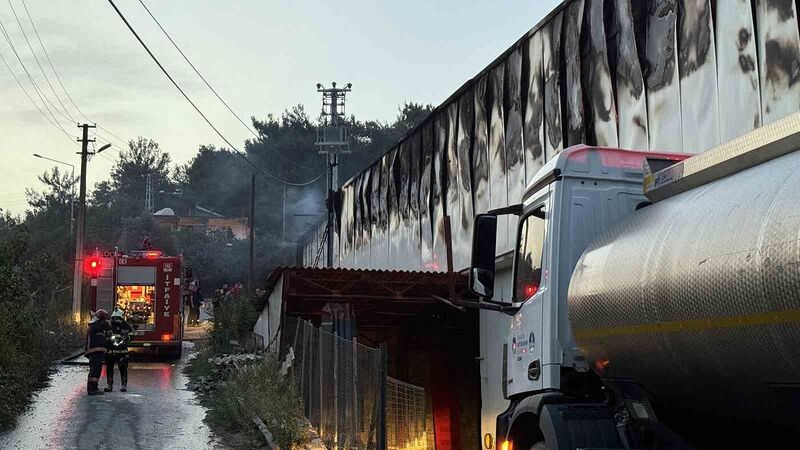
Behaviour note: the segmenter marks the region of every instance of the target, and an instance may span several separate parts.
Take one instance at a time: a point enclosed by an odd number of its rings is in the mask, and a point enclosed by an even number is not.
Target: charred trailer
[[[181,256],[164,256],[161,251],[148,250],[125,253],[112,252],[96,253],[87,259],[86,269],[91,278],[90,307],[92,311],[102,308],[110,312],[116,308],[122,309],[126,320],[134,330],[131,342],[129,346],[132,353],[148,353],[161,356],[180,357],[182,348],[184,317],[183,304],[184,282],[188,268],[185,268]]]

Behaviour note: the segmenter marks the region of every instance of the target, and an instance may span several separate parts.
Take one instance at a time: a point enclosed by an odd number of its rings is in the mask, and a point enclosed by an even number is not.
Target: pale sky
[[[353,82],[353,92],[348,95],[347,112],[363,119],[392,120],[398,105],[407,100],[437,105],[483,68],[559,3],[555,0],[506,0],[498,2],[445,0],[345,1],[340,2],[248,0],[224,1],[144,0],[149,8],[205,77],[247,123],[252,115],[260,119],[300,103],[316,118],[321,102],[315,83]],[[224,145],[173,87],[133,37],[106,0],[24,0],[63,84],[84,114],[124,140],[140,136],[156,139],[177,165],[187,162],[202,144]],[[78,147],[36,110],[0,61],[0,208],[16,214],[25,210],[25,188],[43,189],[36,176],[54,165],[31,155],[37,153],[79,166]],[[163,64],[231,142],[240,147],[251,134],[216,100],[164,37],[137,0],[115,0],[118,6]],[[9,6],[11,2],[51,83],[75,119],[84,121],[69,103],[48,65],[20,0],[0,1],[0,20],[36,83],[53,104],[61,109],[33,58]],[[4,37],[0,36],[0,53],[37,103],[42,104]],[[96,156],[89,164],[89,186],[108,177],[112,162]],[[76,139],[79,129],[54,112],[64,129]],[[103,153],[114,159],[117,151],[109,150]]]

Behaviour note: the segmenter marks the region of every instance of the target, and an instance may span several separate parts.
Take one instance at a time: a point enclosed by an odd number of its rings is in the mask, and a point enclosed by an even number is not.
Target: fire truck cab
[[[132,352],[145,352],[175,357],[180,357],[182,350],[183,328],[183,302],[184,268],[181,256],[164,256],[161,251],[148,250],[125,253],[113,252],[96,252],[87,259],[86,268],[91,279],[90,300],[91,311],[102,308],[111,312],[117,307],[124,312],[126,320],[134,330],[129,347]]]

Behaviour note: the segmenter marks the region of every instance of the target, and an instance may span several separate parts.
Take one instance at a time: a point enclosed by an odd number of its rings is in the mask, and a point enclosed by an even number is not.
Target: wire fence
[[[356,339],[347,340],[315,327],[308,321],[287,317],[282,324],[282,358],[293,353],[292,371],[298,392],[302,395],[306,416],[317,431],[321,441],[330,449],[382,449],[409,450],[424,449],[426,444],[425,389],[387,377],[385,350],[372,348],[358,343]]]

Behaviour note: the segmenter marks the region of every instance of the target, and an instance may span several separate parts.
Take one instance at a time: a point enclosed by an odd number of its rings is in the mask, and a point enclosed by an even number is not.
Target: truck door
[[[521,392],[537,391],[543,389],[542,362],[542,345],[547,342],[543,335],[543,300],[547,291],[547,276],[543,267],[546,230],[547,203],[534,207],[532,213],[520,219],[517,250],[515,258],[514,302],[525,302],[512,320],[508,346],[508,364],[509,368],[507,391],[509,396]]]

